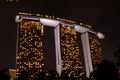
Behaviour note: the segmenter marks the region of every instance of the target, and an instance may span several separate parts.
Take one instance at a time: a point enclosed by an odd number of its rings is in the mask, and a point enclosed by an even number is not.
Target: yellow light
[[[80,24],[81,25],[83,25],[82,21]]]

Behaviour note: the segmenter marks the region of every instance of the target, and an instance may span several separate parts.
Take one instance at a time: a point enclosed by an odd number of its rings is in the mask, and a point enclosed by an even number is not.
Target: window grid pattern
[[[29,72],[28,77],[29,78],[31,79],[35,77],[35,75],[41,73],[43,70],[44,64],[43,59],[44,61],[43,50],[42,46],[43,44],[42,40],[43,36],[43,27],[40,23],[39,21],[38,21],[22,20],[19,27],[18,43],[18,47],[17,62],[17,76],[18,76],[22,73],[20,72],[27,71],[28,74]]]
[[[89,39],[90,49],[91,57],[94,71],[95,70],[96,70],[98,64],[103,60],[103,56],[100,42],[98,36],[94,34],[90,33],[87,35],[89,35]]]
[[[80,52],[78,44],[79,43],[75,40],[77,40],[76,31],[74,27],[72,27],[65,25],[61,24],[60,27],[60,36],[61,40],[60,38],[61,48],[62,63],[63,70],[65,70],[69,71],[69,75],[68,73],[69,76],[79,77],[83,75],[84,73],[83,68],[83,64],[80,58]]]

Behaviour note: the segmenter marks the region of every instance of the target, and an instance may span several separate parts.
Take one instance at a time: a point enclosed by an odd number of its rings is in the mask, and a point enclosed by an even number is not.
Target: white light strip
[[[55,27],[61,23],[65,24],[70,25],[72,27],[73,25],[75,26],[76,31],[81,33],[88,32],[95,34],[97,34],[99,38],[99,39],[103,39],[105,36],[101,33],[99,31],[98,35],[97,32],[93,31],[91,31],[93,30],[79,25],[74,24],[72,25],[72,26],[71,25],[71,24],[66,23],[63,21],[56,20],[54,19],[50,19],[38,17],[33,17],[21,15],[17,15],[15,19],[16,22],[18,22],[20,18],[25,19],[36,20],[40,20],[40,22],[44,25],[48,26]]]
[[[79,25],[75,25],[75,28],[77,32],[83,33],[89,30],[89,29]]]
[[[94,31],[93,32],[90,28],[90,30],[87,31],[94,34],[98,34]]]
[[[98,32],[97,35],[99,39],[104,39],[105,37],[102,33]]]
[[[20,16],[17,15],[15,18],[15,22],[19,22]]]
[[[39,20],[39,18],[38,17],[34,17],[33,19],[33,17],[29,17],[21,16],[22,19],[26,19],[33,20]]]
[[[68,27],[73,27],[75,25],[71,24],[70,24],[62,22],[59,24],[70,26]]]
[[[82,43],[83,47],[84,58],[85,62],[85,67],[86,73],[86,77],[89,77],[90,72],[89,71],[88,59],[87,55],[87,51],[86,48],[87,50],[86,45],[85,34],[84,32],[81,36]]]
[[[54,20],[52,19],[40,18],[40,22],[44,25],[48,26],[55,27],[58,25],[59,25],[60,21]]]
[[[54,30],[55,38],[55,42],[56,56],[56,70],[57,72],[59,68],[60,70],[60,75],[62,71],[62,65],[61,58],[62,60],[61,55],[60,41],[60,29],[59,28],[61,27],[57,26]]]
[[[16,60],[15,64],[16,62],[15,66],[17,69],[17,62],[18,50],[18,46],[19,42],[18,44],[19,38],[19,32],[20,24],[18,22],[17,29],[17,35],[16,48]]]
[[[93,70],[92,60],[91,57],[90,48],[89,41],[88,32],[85,33],[86,41],[86,49],[88,58],[89,70],[90,74]]]
[[[88,32],[86,32],[81,35],[83,47],[84,55],[85,63],[86,71],[86,75],[88,78],[90,74],[93,70],[92,59],[91,58],[90,47],[89,43]]]

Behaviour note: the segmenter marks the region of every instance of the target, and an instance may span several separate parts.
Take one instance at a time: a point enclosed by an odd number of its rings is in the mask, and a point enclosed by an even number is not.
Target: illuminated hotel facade
[[[69,70],[69,76],[73,76],[72,75],[76,77],[82,76],[85,73],[88,78],[91,71],[92,72],[95,68],[96,70],[96,65],[100,63],[102,60],[102,52],[99,39],[105,38],[104,37],[104,35],[102,33],[98,32],[95,31],[90,28],[79,25],[76,22],[59,18],[56,18],[52,19],[51,17],[47,16],[47,18],[44,18],[38,15],[35,16],[20,14],[16,16],[16,22],[18,22],[17,30],[18,28],[17,38],[16,63],[17,72],[18,76],[20,75],[23,70],[25,70],[29,73],[28,77],[30,78],[34,78],[36,74],[38,74],[44,72],[49,72],[49,70],[54,70],[58,72],[60,75],[63,70]],[[51,29],[51,33],[46,33],[49,32],[50,28]],[[52,36],[53,34],[53,38]],[[51,43],[52,41],[52,45]]]

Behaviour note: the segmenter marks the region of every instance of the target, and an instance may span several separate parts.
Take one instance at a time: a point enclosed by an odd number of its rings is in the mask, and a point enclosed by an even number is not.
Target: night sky
[[[7,2],[4,0],[0,0],[0,69],[8,67],[9,68],[13,68],[15,67],[16,47],[17,24],[15,22],[15,16],[16,16],[18,12],[40,13],[42,14],[53,15],[57,17],[59,17],[76,21],[79,21],[88,24],[92,25],[95,29],[103,33],[106,37],[102,41],[101,40],[104,57],[104,58],[110,61],[116,62],[116,58],[113,55],[113,54],[120,44],[120,39],[119,34],[120,36],[120,30],[119,26],[120,20],[119,21],[120,15],[120,3],[116,0],[99,0],[94,1],[90,0],[18,0],[18,2]]]

